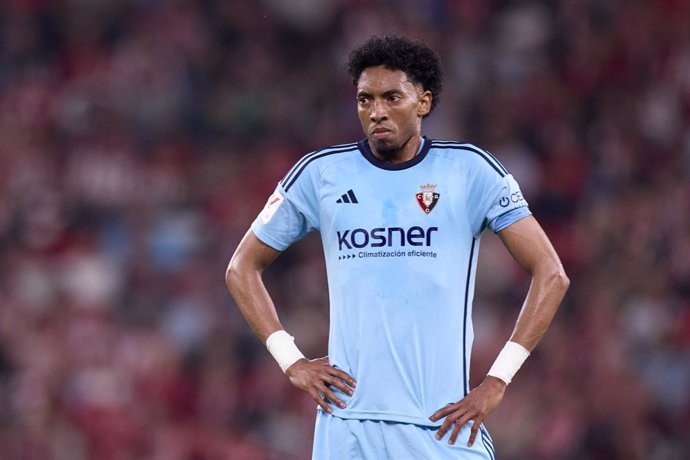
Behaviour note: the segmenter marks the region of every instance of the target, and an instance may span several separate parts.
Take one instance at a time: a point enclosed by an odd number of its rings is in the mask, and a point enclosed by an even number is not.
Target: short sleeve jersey
[[[301,158],[282,180],[251,227],[257,238],[280,252],[311,231],[320,231],[326,263],[330,304],[329,357],[332,363],[354,377],[359,382],[352,398],[340,393],[348,408],[333,407],[335,416],[431,425],[428,417],[440,408],[468,394],[470,357],[473,339],[472,304],[480,235],[487,226],[496,233],[531,213],[515,179],[490,153],[470,144],[425,139],[418,154],[408,162],[392,164],[374,157],[367,142],[340,145],[313,152]]]

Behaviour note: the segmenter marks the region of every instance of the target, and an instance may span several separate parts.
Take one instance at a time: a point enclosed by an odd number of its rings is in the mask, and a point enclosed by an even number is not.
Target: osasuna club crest
[[[439,199],[440,194],[434,191],[438,186],[435,184],[426,184],[420,186],[421,192],[416,193],[416,198],[418,203],[422,209],[426,214],[430,213],[436,205]]]

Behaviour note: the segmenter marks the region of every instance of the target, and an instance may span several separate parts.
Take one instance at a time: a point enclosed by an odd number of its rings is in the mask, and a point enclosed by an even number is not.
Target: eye
[[[398,94],[392,94],[387,98],[392,102],[398,102],[401,98],[402,97]]]
[[[358,95],[357,100],[360,105],[363,105],[367,103],[368,102],[368,98],[365,96],[359,96]]]

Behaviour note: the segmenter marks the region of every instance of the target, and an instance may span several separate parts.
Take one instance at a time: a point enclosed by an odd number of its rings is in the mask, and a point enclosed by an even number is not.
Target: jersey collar
[[[387,170],[403,170],[414,166],[421,162],[426,156],[431,146],[431,141],[424,136],[422,138],[422,144],[420,150],[416,156],[406,162],[398,163],[392,163],[381,160],[374,155],[371,151],[368,141],[365,139],[357,143],[362,154],[370,163],[379,168]]]

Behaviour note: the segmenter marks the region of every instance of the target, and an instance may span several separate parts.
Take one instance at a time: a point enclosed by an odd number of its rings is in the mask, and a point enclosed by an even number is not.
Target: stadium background
[[[554,241],[573,283],[552,327],[488,422],[501,459],[690,459],[690,3],[682,0],[644,1],[563,0],[555,2],[460,0],[394,1],[332,0],[81,1],[5,0],[0,5],[0,458],[13,460],[238,459],[307,459],[312,437],[314,403],[291,387],[241,318],[226,291],[222,277],[232,251],[280,177],[298,157],[315,148],[360,139],[352,86],[342,66],[348,48],[372,34],[397,31],[424,39],[439,51],[445,68],[445,89],[439,109],[426,123],[426,135],[472,141],[494,152],[519,180],[532,209]],[[328,319],[324,269],[318,237],[309,237],[280,258],[266,276],[285,324],[308,356],[324,355]],[[528,282],[493,235],[485,234],[475,306],[476,341],[473,368],[475,380],[484,373],[509,334]]]

